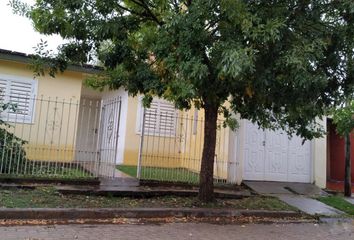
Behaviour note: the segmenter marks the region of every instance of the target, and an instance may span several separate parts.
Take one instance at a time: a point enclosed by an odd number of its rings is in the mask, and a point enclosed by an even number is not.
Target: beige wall
[[[327,150],[326,146],[327,142],[327,136],[322,137],[324,138],[320,138],[313,140],[312,146],[313,152],[313,182],[318,186],[322,188],[326,188],[327,168]],[[318,123],[322,125],[325,130],[327,129],[327,125],[326,118],[322,119],[324,120],[318,120]]]
[[[52,78],[48,75],[37,78],[37,91],[35,104],[34,117],[31,123],[13,122],[11,130],[18,136],[29,142],[26,145],[27,158],[34,160],[51,161],[55,160],[62,161],[72,161],[74,156],[73,150],[75,142],[75,137],[77,125],[78,105],[80,99],[82,82],[85,77],[83,73],[66,71],[65,73],[56,75],[56,78]],[[27,64],[9,61],[0,60],[0,74],[29,79],[33,79],[33,71],[29,68]]]

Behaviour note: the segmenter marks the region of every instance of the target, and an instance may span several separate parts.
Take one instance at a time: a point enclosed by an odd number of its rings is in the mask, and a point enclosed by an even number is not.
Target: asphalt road
[[[330,240],[345,240],[354,239],[354,223],[330,224],[315,224],[311,223],[295,224],[257,224],[235,225],[217,225],[201,223],[176,223],[157,225],[69,225],[35,226],[24,226],[0,227],[0,240],[65,240],[77,239],[88,240],[113,240],[117,239],[122,240],[161,240],[184,240],[188,239],[215,240],[233,240],[237,239],[274,240],[282,239],[293,240],[309,240],[313,239]]]

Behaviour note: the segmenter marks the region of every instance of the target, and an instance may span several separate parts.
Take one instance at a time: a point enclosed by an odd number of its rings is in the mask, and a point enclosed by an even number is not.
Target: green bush
[[[24,173],[26,168],[29,167],[29,162],[26,158],[26,154],[24,148],[25,141],[19,138],[9,131],[12,126],[0,118],[0,173],[5,174],[12,174],[17,173],[19,174]],[[2,112],[9,108],[15,109],[16,107],[10,104],[0,104],[0,117]]]

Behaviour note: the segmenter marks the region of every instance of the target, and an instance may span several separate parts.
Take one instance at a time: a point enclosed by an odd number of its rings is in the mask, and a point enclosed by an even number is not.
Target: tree
[[[347,105],[341,108],[334,110],[333,116],[333,120],[336,125],[336,130],[340,135],[345,137],[345,164],[344,191],[344,195],[351,198],[351,151],[350,153],[351,145],[350,136],[354,129],[354,100],[350,101],[349,100]]]
[[[335,8],[326,17],[332,20],[336,20],[336,30],[332,38],[331,50],[331,54],[328,59],[332,59],[331,68],[331,72],[336,75],[339,79],[348,83],[341,88],[340,91],[343,96],[342,106],[333,110],[333,119],[336,125],[337,132],[345,138],[345,173],[344,190],[345,196],[351,196],[351,170],[350,135],[354,128],[354,99],[353,101],[354,93],[354,2],[345,0],[341,4],[335,3]]]
[[[341,95],[339,90],[348,83],[331,74],[332,39],[337,19],[328,20],[325,16],[333,10],[333,4],[343,4],[335,0],[135,0],[36,0],[35,6],[29,7],[15,0],[11,2],[15,10],[24,14],[33,20],[35,29],[44,34],[59,34],[70,42],[61,47],[54,63],[50,62],[54,69],[64,70],[68,62],[86,62],[97,56],[104,66],[105,71],[90,84],[96,87],[108,86],[112,89],[123,87],[132,95],[144,94],[147,105],[154,95],[173,101],[179,109],[189,109],[192,105],[204,109],[205,117],[204,142],[201,165],[199,199],[203,201],[213,201],[213,166],[215,151],[217,120],[218,114],[223,114],[228,123],[234,113],[259,124],[262,128],[283,129],[291,135],[296,134],[306,139],[322,136],[323,131],[316,123],[315,118],[324,115],[326,107],[331,107],[337,103]]]

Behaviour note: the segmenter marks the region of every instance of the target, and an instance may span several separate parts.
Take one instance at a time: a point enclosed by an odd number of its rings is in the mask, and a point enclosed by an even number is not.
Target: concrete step
[[[100,181],[100,186],[103,187],[135,187],[139,186],[139,180],[131,177],[118,177],[116,178],[101,178]]]

